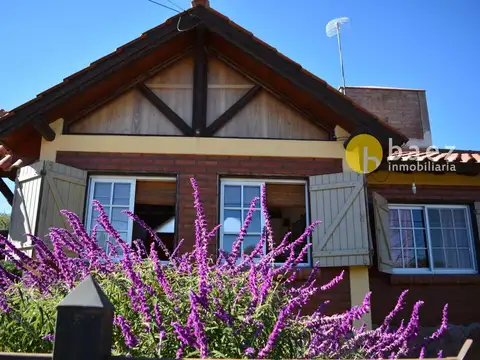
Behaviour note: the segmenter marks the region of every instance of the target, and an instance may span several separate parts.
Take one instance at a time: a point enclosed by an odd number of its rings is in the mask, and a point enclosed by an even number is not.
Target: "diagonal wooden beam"
[[[48,141],[52,141],[54,140],[56,135],[55,132],[46,121],[42,118],[37,118],[32,124],[35,129],[44,139]]]
[[[69,127],[74,123],[92,113],[116,98],[120,96],[133,88],[138,84],[144,82],[169,66],[192,53],[192,48],[188,47],[185,51],[175,55],[159,65],[152,68],[148,71],[129,82],[117,88],[112,92],[100,98],[95,102],[77,112],[72,116],[65,118],[63,133],[69,133]]]
[[[165,103],[151,90],[144,84],[138,84],[137,88],[153,106],[154,106],[168,119],[186,136],[193,136],[193,132],[192,128]]]
[[[206,128],[207,108],[208,80],[208,53],[206,46],[207,31],[205,26],[198,26],[196,30],[196,37],[194,51],[194,59],[193,90],[192,127],[196,136],[203,136]]]
[[[7,201],[12,207],[13,204],[13,198],[14,196],[12,191],[11,190],[2,178],[0,178],[0,191],[3,195]]]
[[[212,136],[225,125],[249,103],[262,89],[261,85],[256,85],[251,89],[241,98],[220,116],[206,129],[205,134],[207,136]]]

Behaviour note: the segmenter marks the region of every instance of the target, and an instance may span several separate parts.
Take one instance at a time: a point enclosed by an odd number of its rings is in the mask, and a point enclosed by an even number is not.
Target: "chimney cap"
[[[191,4],[193,8],[194,7],[197,7],[195,6],[201,5],[207,8],[211,7],[210,6],[210,1],[208,0],[192,0]]]

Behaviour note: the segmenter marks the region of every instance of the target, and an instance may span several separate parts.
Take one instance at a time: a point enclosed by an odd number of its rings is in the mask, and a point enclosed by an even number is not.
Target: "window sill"
[[[413,275],[395,274],[390,276],[390,284],[393,285],[461,285],[459,284],[467,285],[480,284],[480,274],[453,274],[429,275],[430,274]]]

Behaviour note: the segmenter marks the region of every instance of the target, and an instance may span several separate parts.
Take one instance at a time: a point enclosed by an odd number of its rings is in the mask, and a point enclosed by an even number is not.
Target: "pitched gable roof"
[[[45,91],[32,100],[12,110],[0,120],[0,137],[4,138],[23,127],[32,123],[84,91],[90,89],[128,65],[146,56],[162,45],[189,32],[198,26],[203,26],[216,36],[242,51],[269,70],[287,80],[293,87],[310,97],[317,105],[321,104],[326,110],[336,115],[341,126],[351,133],[369,133],[384,141],[391,138],[395,144],[401,144],[409,140],[404,135],[353,102],[347,97],[279,52],[221,14],[212,9],[200,5],[169,19],[164,23],[146,32],[136,39],[122,46],[112,53],[94,62],[86,68],[68,77],[61,83]]]

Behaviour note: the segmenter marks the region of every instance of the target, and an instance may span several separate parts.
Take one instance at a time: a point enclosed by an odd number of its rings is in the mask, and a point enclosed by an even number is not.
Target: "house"
[[[368,88],[346,88],[345,95],[213,9],[207,0],[195,0],[191,9],[170,19],[42,93],[29,102],[10,111],[0,121],[0,139],[7,155],[16,161],[0,171],[2,177],[16,178],[9,238],[27,253],[32,247],[22,234],[45,235],[51,226],[65,226],[59,209],[68,209],[82,216],[89,231],[95,217],[91,200],[101,200],[114,225],[127,242],[140,237],[148,246],[151,239],[120,212],[130,208],[158,232],[171,250],[181,238],[187,250],[194,245],[194,217],[190,177],[197,178],[209,223],[224,225],[209,251],[229,250],[251,201],[265,183],[274,232],[281,238],[288,230],[298,236],[311,221],[323,221],[311,238],[312,247],[301,266],[300,278],[308,276],[314,262],[323,267],[318,280],[324,282],[346,269],[344,282],[317,298],[311,310],[326,298],[332,300],[327,311],[333,313],[361,303],[366,292],[373,289],[373,314],[364,317],[369,327],[379,322],[404,287],[414,288],[412,299],[427,299],[427,325],[438,325],[444,300],[452,302],[450,322],[461,325],[480,322],[480,313],[473,304],[478,293],[477,250],[480,201],[479,153],[471,152],[440,153],[433,161],[420,154],[402,152],[402,159],[384,157],[382,164],[369,175],[351,171],[346,150],[358,134],[372,135],[387,155],[389,147],[417,144],[422,147],[431,142],[425,95],[423,91]],[[391,171],[390,165],[455,164],[455,171]],[[258,241],[264,220],[257,210],[241,251],[246,252]]]

